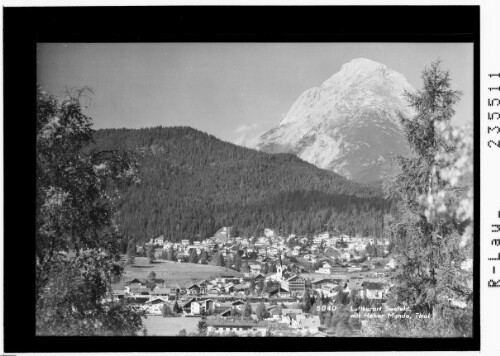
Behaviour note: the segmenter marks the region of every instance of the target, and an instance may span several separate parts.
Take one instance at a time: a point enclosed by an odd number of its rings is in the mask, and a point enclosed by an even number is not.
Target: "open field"
[[[200,317],[169,317],[165,318],[161,316],[153,315],[155,316],[148,316],[147,318],[143,318],[143,324],[146,328],[149,336],[177,336],[180,330],[184,328],[188,334],[192,332],[197,332],[197,327]]]
[[[165,262],[156,262],[150,265],[146,257],[136,257],[134,265],[125,267],[124,277],[127,279],[135,278],[146,279],[149,273],[153,270],[156,274],[156,278],[163,279],[168,282],[168,281],[181,284],[202,279],[206,279],[217,276],[224,275],[240,276],[242,274],[232,269],[210,265],[183,263],[169,261]]]

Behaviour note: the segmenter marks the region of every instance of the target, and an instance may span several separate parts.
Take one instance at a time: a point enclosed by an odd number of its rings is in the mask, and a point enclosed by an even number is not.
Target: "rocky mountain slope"
[[[359,182],[373,182],[379,180],[392,155],[406,153],[407,146],[399,125],[397,111],[407,115],[412,114],[403,95],[404,91],[414,90],[404,76],[382,64],[365,58],[357,58],[343,65],[339,71],[319,86],[307,90],[299,97],[283,120],[276,126],[260,135],[247,146],[270,153],[292,153],[320,168],[327,169]]]

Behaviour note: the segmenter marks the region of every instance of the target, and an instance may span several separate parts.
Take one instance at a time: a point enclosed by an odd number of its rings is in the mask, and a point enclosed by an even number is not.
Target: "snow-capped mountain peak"
[[[278,125],[258,136],[252,143],[252,147],[272,153],[287,152],[296,154],[301,158],[322,168],[329,169],[350,178],[363,181],[379,180],[383,164],[394,154],[406,151],[406,145],[401,133],[397,112],[409,115],[413,114],[403,95],[405,91],[414,90],[403,75],[378,62],[364,58],[356,58],[343,65],[340,70],[317,87],[311,88],[302,93],[284,118]]]

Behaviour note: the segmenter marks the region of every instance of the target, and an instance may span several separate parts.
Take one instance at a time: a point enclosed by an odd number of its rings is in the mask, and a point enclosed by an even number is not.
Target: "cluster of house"
[[[280,306],[263,303],[269,316],[263,320],[257,320],[256,311],[259,303],[251,303],[252,311],[252,315],[248,318],[239,318],[224,314],[214,315],[207,317],[208,332],[220,335],[227,335],[233,333],[239,336],[265,336],[269,332],[276,336],[299,336],[303,335],[318,336],[325,336],[327,335],[320,331],[320,319],[318,315],[313,315],[309,313],[304,313],[300,305],[293,302],[287,303],[280,303]],[[244,303],[240,305],[244,308]]]
[[[232,308],[240,308],[250,296],[247,292],[252,282],[257,287],[260,281],[264,283],[271,281],[277,282],[272,290],[260,294],[260,300],[283,300],[296,301],[300,299],[306,290],[306,281],[298,275],[294,275],[286,279],[279,272],[266,276],[260,274],[249,277],[222,276],[209,280],[202,280],[182,286],[178,284],[167,284],[161,280],[156,280],[156,285],[154,289],[149,289],[146,281],[135,279],[112,285],[112,294],[110,298],[119,299],[126,299],[141,306],[148,314],[161,314],[164,303],[173,310],[175,302],[185,316],[197,316],[202,314],[215,312],[222,316],[229,316]],[[311,292],[323,297],[335,297],[340,291],[350,293],[350,286],[341,279],[321,278],[310,282]],[[351,284],[354,288],[359,289],[361,298],[365,296],[369,299],[383,299],[387,292],[387,287],[380,283],[370,282]]]
[[[311,239],[307,237],[298,238],[292,233],[288,237],[280,236],[270,229],[265,228],[263,236],[250,238],[244,237],[231,237],[231,227],[224,227],[215,233],[213,237],[200,241],[192,241],[185,239],[175,243],[167,241],[163,235],[151,239],[148,243],[168,250],[172,248],[175,252],[179,262],[185,257],[189,257],[193,248],[199,256],[204,249],[209,254],[216,251],[225,256],[229,254],[236,254],[238,250],[243,252],[243,257],[256,256],[256,260],[260,262],[268,257],[274,258],[280,253],[285,257],[298,257],[312,263],[318,262],[317,257],[328,248],[334,248],[340,252],[340,260],[348,262],[355,256],[366,250],[369,245],[374,246],[383,251],[384,254],[388,254],[390,242],[386,239],[378,239],[367,237],[355,237],[344,234],[334,236],[327,232],[317,234]],[[292,240],[299,242],[293,246],[288,243]]]
[[[153,245],[162,248],[165,252],[172,248],[176,254],[178,262],[181,262],[183,257],[189,257],[193,249],[195,250],[197,255],[201,255],[202,251],[204,250],[209,253],[214,250],[216,243],[210,239],[207,239],[203,241],[193,241],[191,244],[191,241],[187,239],[183,239],[178,243],[174,243],[167,241],[163,234],[159,236],[151,239],[146,245]],[[138,245],[138,249],[141,249],[143,247]]]
[[[315,271],[315,273],[322,274],[328,274],[326,275],[334,274],[356,272],[365,272],[370,270],[370,265],[367,263],[356,264],[356,263],[347,264],[335,263],[331,263],[327,261],[320,261],[318,262],[322,262],[322,266]],[[394,259],[390,259],[385,265],[381,266],[388,272],[377,272],[373,273],[373,277],[387,277],[390,273],[389,271],[394,269],[396,265]]]

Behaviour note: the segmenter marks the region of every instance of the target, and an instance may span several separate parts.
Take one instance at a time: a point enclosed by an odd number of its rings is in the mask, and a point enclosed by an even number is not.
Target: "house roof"
[[[130,291],[132,293],[143,293],[147,292],[148,294],[152,291],[148,288],[131,288]]]
[[[175,291],[176,288],[157,288],[150,293],[154,295],[157,294],[168,294],[172,292],[173,289]]]
[[[111,284],[111,288],[113,291],[118,290],[124,290],[125,288],[125,284],[124,282],[121,282],[117,283]]]
[[[264,278],[266,277],[262,274],[260,273],[252,277],[252,279],[263,278]]]
[[[218,314],[218,315],[223,316],[230,316],[230,314],[232,310],[232,308],[228,308],[230,309],[227,309]]]
[[[125,285],[128,285],[134,283],[139,283],[143,284],[143,282],[136,278],[133,279],[125,282]]]
[[[300,314],[302,313],[302,309],[298,308],[287,308],[289,309],[284,308],[281,313],[286,315],[289,314]]]
[[[331,283],[337,284],[341,283],[342,280],[340,279],[324,278],[322,278],[311,282],[311,284],[316,285],[316,284]]]
[[[248,288],[249,288],[249,286],[245,284],[238,284],[240,285],[236,285],[235,284],[234,289],[239,290],[244,290]]]
[[[268,322],[264,321],[254,322],[250,320],[232,319],[207,319],[206,323],[210,326],[217,327],[266,327],[268,326]]]
[[[194,287],[200,288],[197,284],[190,284],[188,285],[184,288],[189,289],[196,288]]]
[[[194,296],[193,298],[191,298],[183,302],[177,304],[179,304],[179,306],[183,307],[189,304],[195,300]]]
[[[233,305],[240,305],[245,304],[245,301],[241,300],[237,300],[231,303]]]
[[[160,298],[156,298],[151,300],[150,300],[145,303],[146,304],[157,304],[164,303],[166,302],[162,299]]]
[[[181,289],[180,285],[178,283],[176,284],[164,284],[160,287],[162,288],[179,289]]]
[[[372,290],[380,290],[384,289],[384,287],[382,283],[374,282],[363,282],[361,286],[367,289]]]
[[[281,308],[277,308],[277,307],[273,309],[271,313],[273,315],[281,315],[282,313],[282,312]]]
[[[278,287],[280,288],[276,288],[270,291],[269,294],[270,295],[277,293],[289,292],[289,290],[283,287]]]

